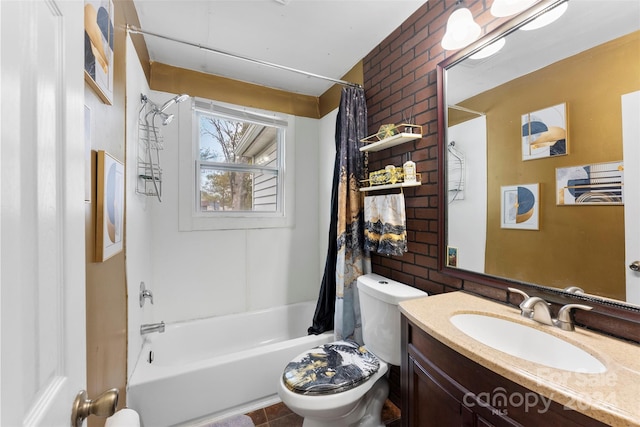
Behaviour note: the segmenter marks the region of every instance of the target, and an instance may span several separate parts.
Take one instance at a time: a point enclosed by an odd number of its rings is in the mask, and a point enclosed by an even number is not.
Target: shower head
[[[162,121],[162,125],[165,126],[170,123],[173,119],[174,118],[174,114],[167,114],[163,112],[158,112],[157,115],[158,115],[163,119]]]
[[[159,110],[161,113],[165,111],[174,104],[182,102],[189,98],[189,95],[185,94],[181,94],[176,96],[168,101],[164,104],[162,106]]]

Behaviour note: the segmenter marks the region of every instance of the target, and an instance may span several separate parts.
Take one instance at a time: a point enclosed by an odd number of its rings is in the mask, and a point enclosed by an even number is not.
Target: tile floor
[[[282,403],[280,403],[246,414],[251,417],[256,427],[301,427],[303,419],[298,415],[294,413]],[[387,399],[382,411],[382,419],[387,427],[400,427],[400,410],[391,402]]]

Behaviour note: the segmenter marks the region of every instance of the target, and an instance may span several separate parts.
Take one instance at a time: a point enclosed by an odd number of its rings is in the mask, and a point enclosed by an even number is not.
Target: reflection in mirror
[[[633,0],[573,0],[539,3],[533,10],[551,10],[550,4],[569,7],[554,23],[528,32],[516,28],[533,20],[533,15],[506,31],[504,46],[493,55],[482,58],[468,56],[478,52],[484,43],[501,39],[499,34],[491,34],[467,50],[464,57],[453,56],[438,66],[443,68],[446,137],[441,143],[446,166],[444,170],[447,196],[446,217],[446,246],[456,248],[458,269],[516,281],[579,292],[640,305],[640,274],[629,267],[640,255],[640,171],[638,108],[640,101],[640,2]]]

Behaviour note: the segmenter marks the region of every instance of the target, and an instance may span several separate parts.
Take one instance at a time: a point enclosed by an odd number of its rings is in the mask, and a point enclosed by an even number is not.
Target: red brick
[[[403,266],[403,272],[409,274],[410,274],[415,277],[427,277],[429,273],[429,271],[427,268],[419,266],[414,264],[410,264],[404,263]]]

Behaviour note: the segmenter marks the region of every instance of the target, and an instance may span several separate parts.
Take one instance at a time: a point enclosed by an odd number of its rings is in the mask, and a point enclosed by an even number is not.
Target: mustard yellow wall
[[[488,274],[557,287],[579,284],[589,292],[625,300],[624,223],[623,206],[556,206],[555,168],[622,160],[621,95],[640,90],[640,32],[636,32],[554,64],[461,103],[465,107],[487,113],[488,159],[488,200],[486,270]],[[569,155],[522,162],[521,145],[521,115],[562,103],[567,103]],[[500,229],[500,186],[540,183],[540,231]]]
[[[338,108],[340,102],[342,87],[341,85],[334,85],[319,97],[319,109],[320,117],[323,117],[330,112]],[[363,71],[363,62],[360,61],[346,74],[341,78],[342,80],[358,84],[363,85],[364,78]]]
[[[319,97],[298,94],[261,86],[213,75],[180,68],[156,62],[152,62],[150,66],[150,85],[151,89],[173,93],[186,93],[190,95],[244,106],[280,112],[302,117],[315,118],[320,118],[339,106],[340,95],[342,86],[338,85],[333,86]],[[343,77],[344,80],[362,84],[363,78],[362,63],[360,62]]]
[[[85,86],[85,103],[91,110],[92,121],[91,132],[92,165],[91,200],[85,204],[86,283],[87,391],[90,397],[94,398],[108,389],[115,388],[119,390],[118,409],[123,408],[126,403],[127,357],[127,293],[125,255],[126,249],[126,240],[124,250],[103,262],[95,262],[96,229],[96,151],[103,149],[120,161],[125,162],[125,99],[126,69],[125,56],[126,40],[125,25],[128,2],[116,1],[114,5],[114,72],[113,99],[111,105],[105,104],[87,83]],[[87,418],[87,426],[92,427],[102,427],[106,418],[94,417]]]

